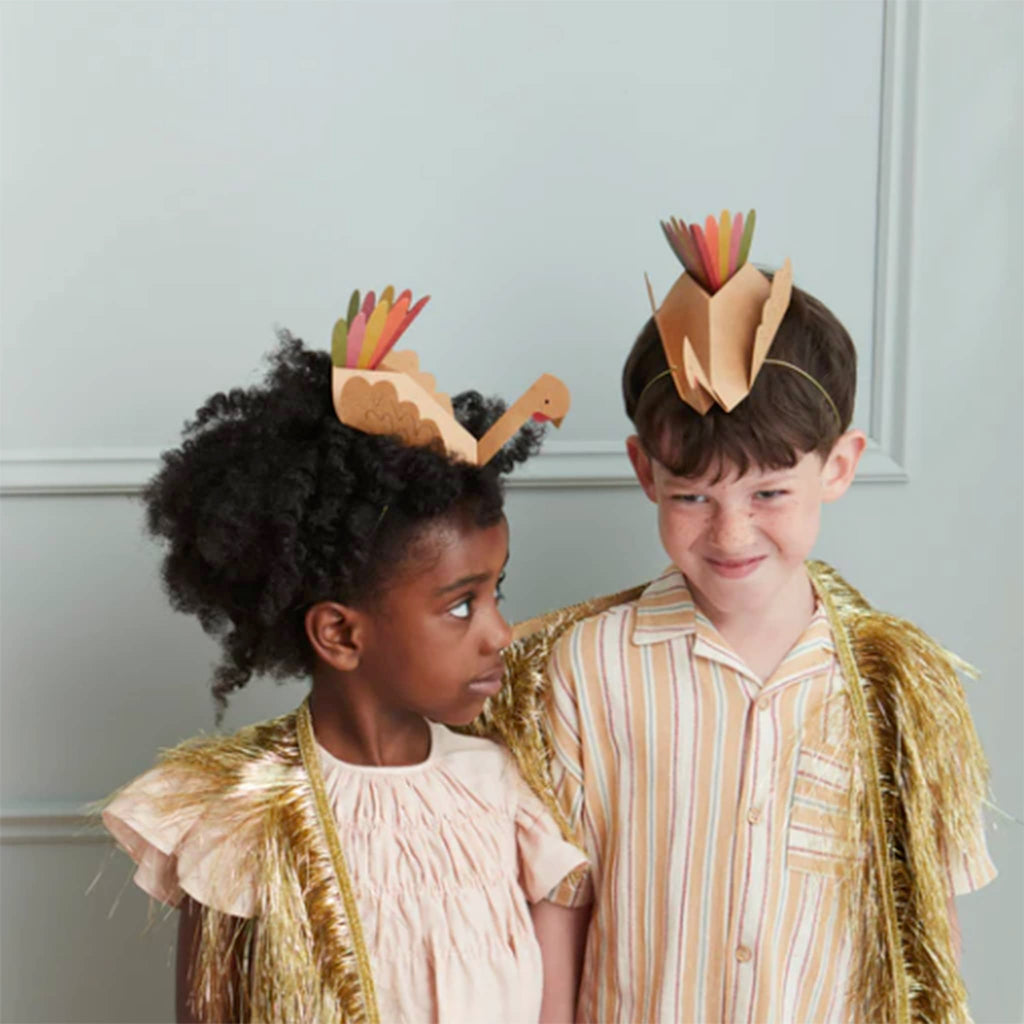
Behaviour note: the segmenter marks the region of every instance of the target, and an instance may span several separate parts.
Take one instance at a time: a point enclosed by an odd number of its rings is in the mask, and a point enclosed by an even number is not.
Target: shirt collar
[[[697,610],[683,574],[673,565],[669,565],[660,576],[647,586],[637,601],[632,639],[635,645],[645,645],[663,642],[695,633],[697,626]]]
[[[742,674],[750,676],[750,671],[721,636],[710,621],[696,606],[684,576],[674,565],[670,566],[642,592],[637,602],[632,639],[634,645],[643,646],[690,636],[694,637],[693,653],[730,666]],[[807,628],[768,681],[772,686],[784,684],[821,670],[835,655],[835,644],[825,610],[819,600]]]

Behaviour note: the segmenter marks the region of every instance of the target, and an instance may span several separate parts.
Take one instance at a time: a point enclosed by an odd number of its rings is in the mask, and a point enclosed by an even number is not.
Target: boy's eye
[[[677,494],[672,496],[672,500],[678,503],[692,505],[706,502],[707,499],[705,495],[693,494]]]
[[[769,489],[755,492],[755,497],[764,500],[769,500],[783,496],[788,492],[782,489]]]
[[[468,597],[449,609],[449,613],[455,617],[461,619],[467,619],[470,617],[472,608],[472,598]]]
[[[504,573],[501,573],[497,582],[495,590],[495,600],[500,603],[504,598],[504,593],[502,588],[506,578]]]

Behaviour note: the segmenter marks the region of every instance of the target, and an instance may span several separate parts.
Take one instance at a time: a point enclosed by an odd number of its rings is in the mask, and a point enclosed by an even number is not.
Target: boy
[[[789,263],[770,280],[751,265],[708,267],[706,240],[674,222],[665,231],[689,269],[642,330],[624,366],[622,394],[636,432],[626,443],[636,476],[657,511],[661,541],[672,563],[659,579],[592,615],[568,614],[546,627],[551,653],[544,695],[552,791],[593,868],[590,880],[565,884],[551,897],[574,914],[536,923],[543,943],[546,928],[587,929],[576,1019],[583,1021],[699,1021],[966,1020],[966,997],[958,971],[952,895],[983,886],[994,876],[977,813],[986,788],[984,763],[956,674],[957,661],[909,624],[875,612],[831,570],[806,562],[818,534],[821,505],[841,498],[851,483],[867,439],[851,428],[857,358],[849,334],[823,304],[791,286]]]

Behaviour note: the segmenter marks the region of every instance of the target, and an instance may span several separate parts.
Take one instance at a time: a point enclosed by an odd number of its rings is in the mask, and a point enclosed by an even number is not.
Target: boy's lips
[[[764,560],[766,556],[763,555],[740,559],[723,559],[707,557],[706,561],[717,574],[730,579],[742,578],[753,572]]]

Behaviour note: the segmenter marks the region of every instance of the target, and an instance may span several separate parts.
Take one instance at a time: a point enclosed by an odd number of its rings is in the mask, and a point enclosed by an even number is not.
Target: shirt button
[[[763,711],[768,709],[770,705],[770,698],[766,696],[760,696],[756,702],[756,705],[759,710]]]
[[[738,962],[745,963],[751,960],[752,956],[752,952],[747,946],[739,946],[736,950],[735,955]]]
[[[753,825],[759,823],[762,817],[762,812],[760,808],[754,807],[749,810],[747,816],[748,822]]]

